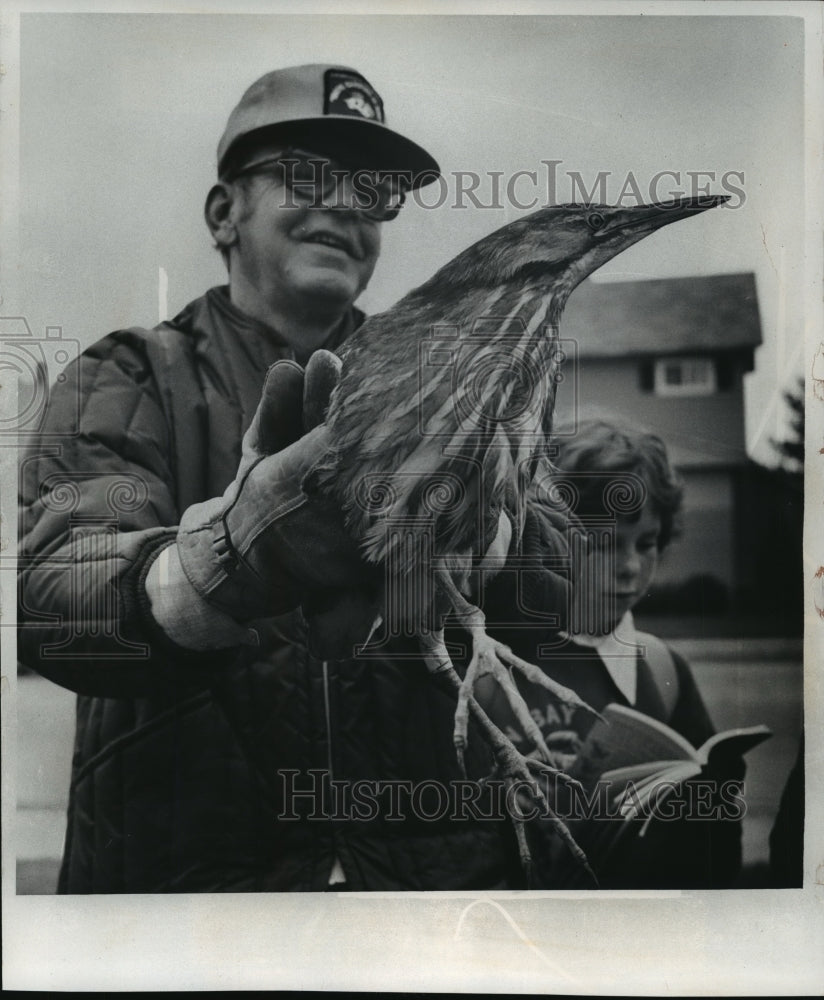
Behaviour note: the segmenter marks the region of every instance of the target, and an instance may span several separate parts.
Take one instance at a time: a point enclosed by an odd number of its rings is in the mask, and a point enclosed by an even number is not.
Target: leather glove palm
[[[281,615],[302,605],[309,624],[310,648],[319,656],[351,656],[355,644],[365,641],[377,616],[375,571],[362,562],[357,545],[347,534],[341,512],[327,498],[305,495],[301,485],[305,474],[327,449],[328,433],[320,422],[340,371],[340,360],[325,350],[314,353],[305,373],[295,362],[277,362],[267,372],[260,404],[242,443],[242,455],[237,474],[222,496],[187,508],[181,519],[177,543],[182,568],[198,594],[214,607],[241,623]]]

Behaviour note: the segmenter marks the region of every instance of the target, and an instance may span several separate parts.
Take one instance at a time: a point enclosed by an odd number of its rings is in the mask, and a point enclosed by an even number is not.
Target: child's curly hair
[[[670,464],[666,447],[661,439],[653,433],[633,427],[619,418],[589,417],[579,421],[574,433],[559,427],[552,442],[558,450],[552,461],[556,468],[565,474],[592,473],[575,481],[578,497],[574,512],[583,519],[608,513],[605,506],[605,483],[613,474],[638,476],[646,488],[648,500],[661,522],[657,548],[661,551],[681,532],[681,515],[684,489],[682,479]],[[633,521],[640,517],[640,509],[628,515]]]

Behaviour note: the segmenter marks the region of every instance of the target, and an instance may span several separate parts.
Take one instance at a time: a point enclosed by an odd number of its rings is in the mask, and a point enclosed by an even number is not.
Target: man
[[[452,699],[432,683],[422,663],[409,659],[321,660],[311,652],[346,654],[367,636],[375,617],[374,589],[337,512],[302,496],[300,474],[320,450],[322,408],[335,374],[309,360],[318,348],[334,351],[363,318],[353,303],[367,285],[379,253],[381,225],[398,213],[404,190],[437,178],[438,165],[423,149],[385,126],[382,99],[360,74],[345,67],[312,65],[271,72],[251,86],[232,113],[218,148],[218,182],[206,197],[205,220],[228,268],[228,287],[212,289],[158,329],[117,331],[89,348],[52,395],[41,441],[23,461],[22,553],[19,648],[21,661],[80,695],[68,827],[59,890],[64,893],[298,889],[461,889],[502,885],[519,877],[511,824],[465,812],[458,820],[425,802],[400,802],[399,796],[427,781],[435,793],[458,776],[451,740]],[[80,433],[60,437],[79,398]],[[490,769],[485,753],[468,764],[476,778]]]

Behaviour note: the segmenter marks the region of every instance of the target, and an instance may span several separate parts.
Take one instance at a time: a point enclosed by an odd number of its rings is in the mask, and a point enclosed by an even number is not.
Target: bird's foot
[[[547,822],[569,851],[575,861],[588,875],[597,888],[598,882],[585,854],[562,819],[551,806],[537,779],[549,779],[556,788],[558,781],[582,793],[582,785],[560,767],[515,683],[511,671],[518,670],[527,679],[549,690],[555,699],[576,709],[581,709],[601,717],[572,690],[550,679],[536,666],[517,657],[508,646],[490,637],[485,631],[483,614],[478,610],[462,622],[473,634],[473,655],[465,676],[459,687],[453,739],[462,771],[470,712],[482,726],[495,757],[498,775],[503,779],[517,838],[521,864],[526,876],[528,888],[532,887],[533,865],[525,830],[525,822],[538,817]],[[492,677],[502,689],[523,733],[534,747],[536,755],[525,756],[486,716],[474,696],[475,682],[487,675]],[[519,809],[525,795],[532,801],[525,811]]]
[[[517,838],[521,863],[527,879],[528,887],[532,887],[532,859],[525,832],[525,822],[538,815],[549,823],[576,861],[589,875],[597,886],[597,881],[585,855],[564,823],[551,807],[538,782],[538,778],[546,778],[554,782],[561,781],[580,790],[580,784],[556,765],[552,754],[536,726],[499,655],[509,649],[487,637],[481,628],[482,636],[476,636],[474,661],[462,682],[450,660],[440,632],[420,636],[425,660],[432,674],[442,676],[451,684],[459,700],[455,726],[455,744],[461,768],[465,778],[464,751],[466,746],[469,712],[474,717],[495,757],[497,776],[503,780],[508,802],[514,803],[510,811]],[[537,733],[540,743],[537,749],[539,757],[523,755],[489,717],[474,696],[472,689],[482,664],[504,677],[504,687],[509,684]],[[535,805],[525,814],[517,807],[518,793],[527,794]],[[532,726],[525,725],[533,734]]]
[[[539,753],[544,764],[555,770],[561,780],[578,785],[562,769],[557,767],[557,762],[511,675],[511,669],[517,669],[526,679],[547,689],[555,699],[575,709],[583,709],[600,718],[600,714],[595,711],[572,690],[548,678],[540,668],[517,657],[508,646],[490,637],[485,631],[482,613],[478,610],[479,621],[465,623],[473,634],[473,655],[458,694],[458,704],[455,716],[454,741],[458,758],[462,763],[468,735],[469,700],[479,679],[484,676],[492,677],[504,693],[523,733]]]
[[[587,856],[577,843],[568,827],[552,808],[537,779],[544,778],[561,779],[580,788],[579,783],[560,770],[533,757],[525,756],[495,727],[484,727],[496,761],[496,769],[506,788],[506,805],[514,825],[518,846],[521,866],[526,878],[527,888],[535,888],[533,881],[533,860],[526,837],[525,824],[532,819],[539,818],[549,823],[556,834],[566,846],[576,862],[590,877],[594,885],[598,888],[598,880],[588,861]],[[477,703],[470,697],[470,703],[474,709]]]

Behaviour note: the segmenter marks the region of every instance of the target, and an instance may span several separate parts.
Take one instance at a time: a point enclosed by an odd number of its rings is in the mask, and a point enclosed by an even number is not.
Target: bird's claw
[[[459,768],[463,779],[466,780],[467,776],[465,761],[466,740],[459,740],[456,735],[454,740],[454,744]]]
[[[540,816],[548,822],[572,855],[577,864],[587,873],[595,888],[599,888],[599,882],[584,852],[578,845],[568,827],[552,809],[537,783],[529,789],[540,811]],[[519,849],[520,864],[525,875],[528,889],[534,888],[534,866],[525,831],[526,817],[521,813],[512,815]],[[510,774],[505,777],[506,788],[511,792],[519,778]],[[528,769],[527,758],[522,758]]]
[[[556,767],[536,758],[527,756],[525,760],[528,768],[537,774],[550,776],[560,781],[583,794],[585,790],[580,781],[573,777],[561,768]]]
[[[538,667],[519,657],[508,647],[497,643],[502,660],[509,662],[510,666],[517,670],[530,682],[546,689],[553,695],[555,699],[575,709],[579,709],[588,713],[601,721],[606,722],[603,716],[578,695],[574,690],[551,679]]]

